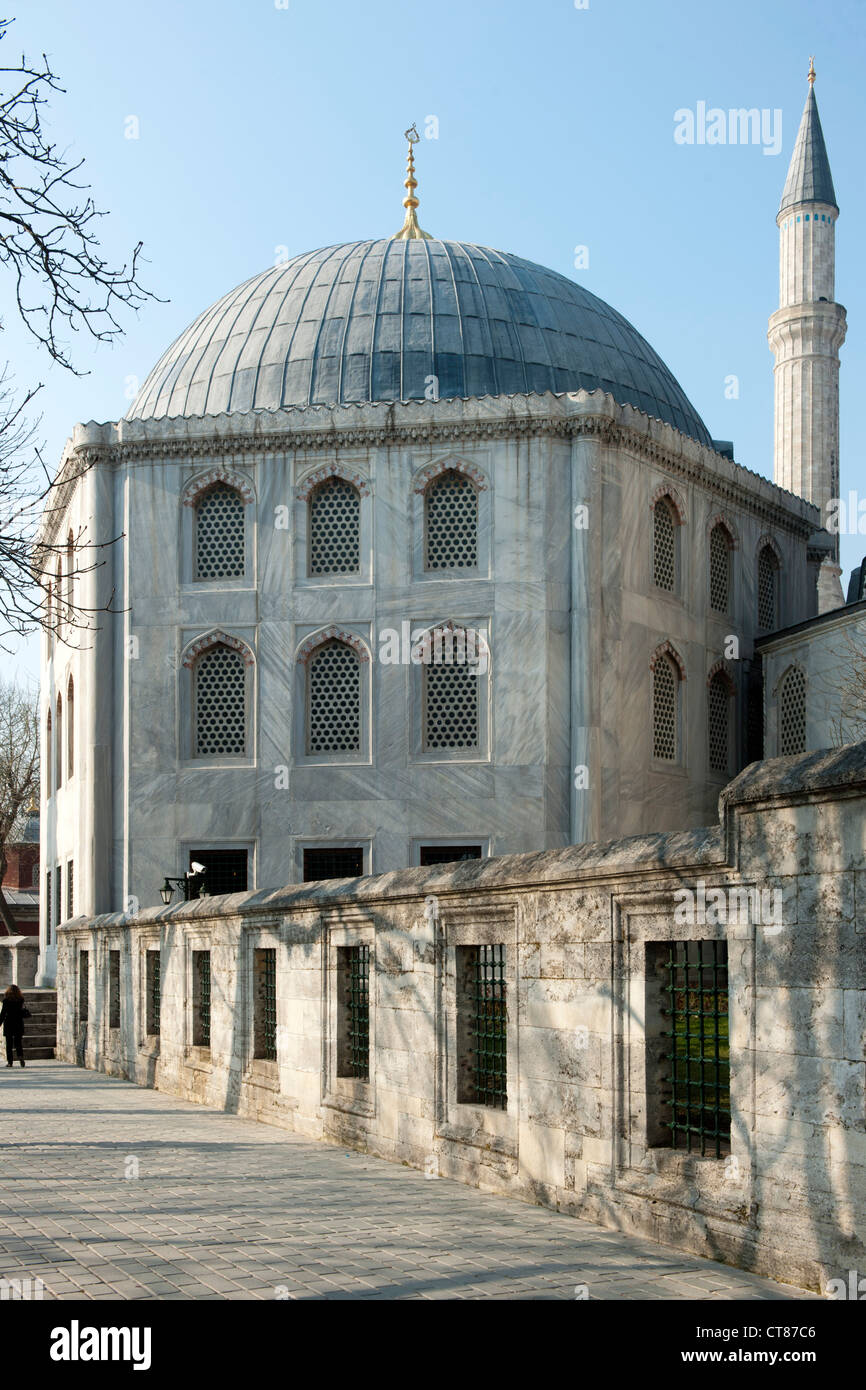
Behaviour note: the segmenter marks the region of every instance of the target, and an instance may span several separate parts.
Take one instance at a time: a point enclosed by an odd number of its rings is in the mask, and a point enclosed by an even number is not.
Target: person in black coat
[[[23,1054],[23,1042],[24,1020],[29,1014],[25,1007],[23,994],[17,985],[11,984],[5,993],[0,1011],[0,1022],[3,1026],[6,1045],[7,1067],[13,1067],[13,1048],[17,1054],[21,1067],[25,1065]]]

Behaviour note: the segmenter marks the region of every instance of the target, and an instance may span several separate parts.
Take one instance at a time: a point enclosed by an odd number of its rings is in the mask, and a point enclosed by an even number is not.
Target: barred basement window
[[[433,480],[426,490],[424,500],[425,522],[425,568],[429,571],[477,567],[478,496],[475,486],[468,477],[455,470],[448,470]]]
[[[778,696],[779,744],[779,756],[788,756],[804,752],[806,748],[805,689],[805,677],[801,668],[794,666],[785,673],[780,683]]]
[[[243,499],[236,489],[224,484],[218,484],[205,492],[195,505],[196,557],[196,578],[200,580],[242,578],[245,571],[245,524]]]
[[[360,877],[364,874],[363,857],[363,849],[359,847],[318,847],[303,849],[303,882]]]
[[[709,766],[712,771],[728,773],[730,754],[730,708],[731,690],[724,673],[718,672],[709,683],[707,696],[708,706],[708,756]]]
[[[120,1029],[121,1015],[120,988],[120,950],[110,950],[109,954],[108,971],[108,995],[109,1029]]]
[[[757,615],[758,627],[766,631],[774,630],[777,624],[778,562],[774,552],[770,546],[764,546],[760,552],[758,559],[757,584]]]
[[[360,564],[360,493],[354,485],[342,478],[334,477],[316,487],[309,500],[309,571],[311,575],[359,573]]]
[[[74,865],[71,859],[67,863],[66,902],[66,919],[69,920],[74,916]]]
[[[242,654],[219,643],[203,653],[196,663],[194,670],[195,714],[195,756],[242,755],[246,752],[246,669]]]
[[[677,580],[677,534],[678,524],[671,504],[664,496],[656,502],[653,509],[653,581],[657,587],[670,592],[674,592]]]
[[[79,1023],[86,1023],[89,1018],[89,950],[83,949],[79,953],[78,988],[78,1001]]]
[[[482,849],[480,845],[421,845],[419,852],[419,866],[432,866],[454,862],[481,859],[482,855]]]
[[[675,763],[679,757],[679,673],[670,657],[662,654],[656,661],[652,674],[653,728],[653,757]]]
[[[423,670],[424,750],[477,750],[479,743],[479,682],[473,666],[455,663],[438,665],[425,664]]]
[[[340,641],[331,641],[320,647],[309,659],[307,682],[307,751],[310,755],[348,752],[355,753],[361,750],[361,670],[357,653]]]
[[[730,1151],[730,1071],[727,943],[716,941],[649,943],[647,950],[648,1019],[657,1018],[662,1022],[657,1037],[648,1035],[648,1118],[650,1143],[719,1158]]]
[[[48,869],[45,875],[45,900],[46,922],[46,940],[48,945],[53,944],[54,935],[53,930],[52,905],[52,871]]]
[[[457,975],[457,1049],[458,1055],[457,1100],[461,1103],[507,1109],[507,1020],[505,966],[505,945],[457,946],[456,951]]]
[[[211,1043],[211,952],[204,950],[198,950],[192,952],[193,982],[193,1045],[204,1048],[209,1048]]]
[[[339,1006],[337,1050],[337,1076],[351,1077],[365,1081],[369,1080],[370,988],[370,945],[337,948],[337,985]]]
[[[253,1055],[255,1059],[277,1060],[277,1004],[276,981],[276,950],[272,948],[257,948],[254,952],[254,984]]]
[[[160,1031],[161,999],[161,955],[158,949],[146,950],[146,1031],[149,1036],[159,1035]]]
[[[63,913],[62,890],[62,869],[59,864],[55,869],[55,888],[54,905],[56,916],[56,924],[59,925],[64,919]]]
[[[730,595],[730,575],[731,547],[728,533],[724,525],[718,524],[711,530],[709,550],[709,596],[711,609],[720,613],[727,613],[729,609]]]

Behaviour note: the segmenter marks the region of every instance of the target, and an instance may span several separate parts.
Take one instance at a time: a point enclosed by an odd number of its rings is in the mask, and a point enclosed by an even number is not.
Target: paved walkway
[[[468,1187],[209,1109],[59,1062],[38,1062],[0,1074],[0,1267],[5,1278],[42,1278],[47,1299],[485,1298],[574,1299],[576,1286],[587,1285],[590,1299],[783,1299],[804,1297],[798,1290],[507,1198],[482,1194]]]

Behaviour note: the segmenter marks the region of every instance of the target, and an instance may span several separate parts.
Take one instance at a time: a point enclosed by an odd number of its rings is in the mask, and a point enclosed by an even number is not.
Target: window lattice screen
[[[676,576],[676,526],[671,506],[664,498],[657,500],[653,510],[653,574],[654,582],[658,587],[668,591],[674,591]]]
[[[764,547],[760,553],[758,561],[758,626],[765,630],[771,630],[777,626],[776,608],[777,604],[776,592],[777,566],[774,554],[769,547]]]
[[[653,757],[675,762],[678,755],[678,675],[670,658],[662,657],[657,661],[653,673]]]
[[[722,525],[716,525],[711,532],[709,561],[710,565],[709,588],[711,609],[725,614],[729,607],[730,573],[730,548],[727,533]]]
[[[477,749],[479,738],[478,676],[474,673],[476,668],[465,664],[424,665],[425,700],[425,728],[424,745],[427,750]]]
[[[197,662],[195,670],[196,756],[245,754],[246,750],[246,704],[245,695],[246,677],[244,661],[239,653],[219,644],[203,653]]]
[[[308,675],[308,753],[313,754],[359,752],[361,747],[361,671],[357,654],[343,642],[335,641],[322,646],[310,659]]]
[[[196,504],[196,574],[198,579],[226,579],[243,577],[245,565],[244,505],[240,492],[227,485],[217,485],[206,492]]]
[[[805,678],[801,669],[794,667],[787,672],[782,681],[779,693],[778,707],[779,721],[779,752],[781,756],[797,754],[805,751],[806,742],[805,715]]]
[[[358,573],[360,566],[360,493],[349,481],[334,477],[315,489],[310,499],[310,575]]]
[[[476,567],[477,561],[478,496],[473,483],[464,475],[452,470],[444,473],[431,483],[425,494],[426,568],[432,570]]]
[[[727,683],[721,674],[717,674],[710,683],[708,689],[708,743],[709,765],[711,770],[727,773],[729,769],[729,706],[730,694]]]

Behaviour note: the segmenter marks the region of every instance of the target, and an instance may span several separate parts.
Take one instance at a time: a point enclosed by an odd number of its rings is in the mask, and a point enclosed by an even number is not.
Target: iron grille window
[[[46,720],[43,754],[46,768],[46,797],[50,798],[53,790],[52,773],[53,743],[53,729],[52,716],[49,709]]]
[[[147,1035],[159,1035],[160,1031],[161,999],[161,958],[159,950],[147,950],[146,955],[147,1027]]]
[[[71,779],[74,773],[74,686],[73,679],[70,675],[67,688],[67,776]]]
[[[338,987],[341,1014],[338,1026],[338,1075],[369,1081],[370,989],[370,946],[364,944],[338,949]]]
[[[360,495],[357,488],[346,480],[334,477],[323,483],[314,490],[309,503],[310,575],[358,573],[360,566]]]
[[[667,761],[676,762],[679,754],[679,721],[678,714],[679,692],[679,674],[669,656],[662,656],[656,662],[652,675],[653,717],[653,757]]]
[[[277,1060],[277,998],[276,975],[276,950],[272,948],[257,948],[254,953],[255,994],[254,999],[254,1057],[258,1059]]]
[[[479,742],[479,695],[477,669],[467,664],[449,664],[435,665],[425,664],[423,668],[424,702],[424,746],[426,750],[477,750]]]
[[[211,954],[209,950],[193,951],[193,1045],[209,1049],[211,1042]]]
[[[498,944],[457,948],[458,994],[458,1102],[507,1109],[507,1020],[505,962],[505,945]]]
[[[730,574],[730,544],[728,534],[724,526],[718,524],[713,529],[710,536],[709,557],[709,593],[711,610],[721,613],[727,613],[729,608]]]
[[[79,1023],[86,1023],[89,1018],[89,950],[82,949],[79,953],[78,987],[79,1001]]]
[[[729,771],[730,751],[729,747],[730,703],[730,691],[727,680],[721,673],[717,673],[710,682],[708,688],[708,754],[709,766],[711,770],[725,773]]]
[[[310,755],[361,751],[361,669],[357,653],[344,643],[333,641],[323,645],[310,657],[308,668],[308,711],[307,750]]]
[[[59,694],[56,703],[55,748],[55,778],[56,790],[61,788],[63,781],[63,755],[62,732],[63,728],[62,699]]]
[[[119,1029],[121,1020],[120,983],[120,950],[110,950],[109,955],[109,1029]]]
[[[482,849],[480,845],[421,845],[419,853],[419,862],[421,866],[430,866],[466,860],[479,860],[482,856]]]
[[[52,872],[49,868],[45,875],[45,888],[46,940],[49,945],[53,942],[52,892]]]
[[[720,1157],[730,1150],[730,1073],[727,952],[725,941],[671,942],[667,947],[665,1001],[662,1011],[667,1027],[662,1031],[665,1042],[666,1083],[663,1089],[663,1129],[667,1131],[670,1146]]]
[[[74,868],[72,859],[67,862],[67,882],[66,905],[66,919],[71,919],[74,915]]]
[[[758,560],[757,592],[758,608],[758,627],[766,631],[773,630],[777,625],[777,587],[778,565],[774,552],[768,545],[761,549]]]
[[[659,498],[653,509],[653,579],[657,587],[673,593],[676,585],[676,533],[677,525],[671,505],[665,498]]]
[[[432,482],[425,492],[425,566],[427,570],[471,568],[477,564],[478,495],[475,487],[469,478],[455,470],[448,470]]]
[[[246,752],[246,667],[241,653],[219,644],[202,654],[196,663],[194,671],[195,691],[195,756],[242,755]]]
[[[196,577],[201,580],[243,578],[245,567],[244,502],[237,489],[221,484],[208,490],[196,503]]]
[[[323,847],[319,848],[305,848],[303,852],[303,876],[304,882],[332,879],[359,877],[363,875],[363,849],[352,847]]]
[[[64,920],[63,913],[62,890],[62,869],[59,864],[55,869],[55,884],[54,907],[56,918],[56,923],[59,927],[60,922]]]
[[[779,756],[787,756],[804,752],[806,747],[805,691],[805,678],[802,669],[798,667],[791,667],[784,675],[779,687],[778,704],[779,736]]]
[[[194,862],[204,865],[206,871],[203,883],[194,881],[194,886],[191,890],[191,896],[198,897],[202,887],[209,896],[248,891],[248,853],[246,849],[228,849],[224,850],[195,848],[189,851],[189,868]]]

